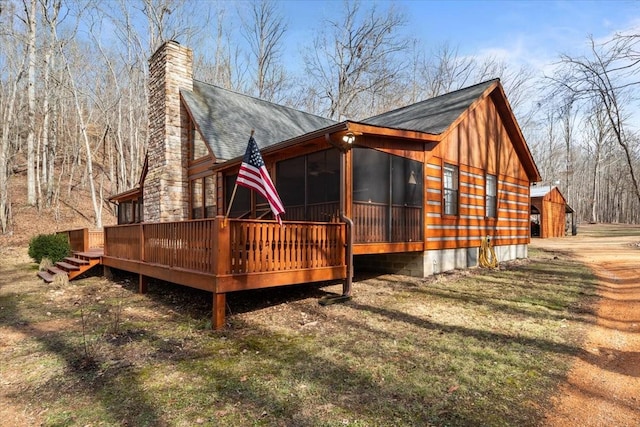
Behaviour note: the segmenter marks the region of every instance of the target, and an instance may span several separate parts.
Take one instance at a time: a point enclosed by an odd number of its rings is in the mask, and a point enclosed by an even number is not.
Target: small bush
[[[64,234],[42,234],[32,238],[29,244],[28,254],[36,263],[40,263],[43,258],[48,258],[53,263],[63,260],[66,257],[70,255],[71,251],[67,236]]]

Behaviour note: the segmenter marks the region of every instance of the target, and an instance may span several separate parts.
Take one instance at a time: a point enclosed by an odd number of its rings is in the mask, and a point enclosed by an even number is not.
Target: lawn
[[[53,426],[186,426],[201,425],[246,426],[400,426],[539,425],[558,383],[566,377],[570,355],[576,355],[586,327],[593,321],[592,309],[595,298],[595,279],[590,272],[561,254],[530,249],[530,260],[501,264],[499,270],[476,269],[420,279],[391,275],[360,278],[354,283],[354,299],[344,304],[319,306],[319,297],[340,292],[341,285],[306,285],[229,294],[227,300],[228,327],[222,331],[210,331],[211,294],[159,282],[151,284],[147,295],[136,294],[136,278],[120,274],[111,282],[97,275],[52,287],[36,280],[36,268],[21,251],[4,249],[0,266],[0,386],[0,416],[14,415],[16,421]]]

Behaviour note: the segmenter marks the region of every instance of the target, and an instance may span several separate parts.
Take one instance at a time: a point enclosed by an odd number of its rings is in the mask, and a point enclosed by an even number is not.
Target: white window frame
[[[485,217],[490,218],[497,218],[497,175],[487,174],[485,177]]]
[[[442,207],[443,211],[443,215],[448,215],[453,216],[459,214],[459,170],[458,166],[450,164],[444,164],[443,171],[443,202]]]

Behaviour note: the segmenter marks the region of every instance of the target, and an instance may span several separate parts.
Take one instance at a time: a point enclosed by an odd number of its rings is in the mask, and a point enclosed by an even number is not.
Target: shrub
[[[29,244],[28,254],[36,263],[40,263],[43,258],[47,258],[53,263],[63,260],[66,257],[70,255],[71,251],[70,245],[66,234],[42,234],[32,238]]]

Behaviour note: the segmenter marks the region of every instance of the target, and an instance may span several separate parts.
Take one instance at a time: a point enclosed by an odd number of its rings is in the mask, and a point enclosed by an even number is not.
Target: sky
[[[402,1],[376,1],[379,9],[385,9],[392,4],[404,11],[408,20],[405,32],[421,40],[427,48],[437,46],[445,42],[458,48],[460,54],[481,56],[490,55],[518,64],[525,63],[544,70],[551,63],[557,60],[559,53],[578,54],[585,49],[587,35],[593,35],[595,39],[604,38],[616,32],[640,27],[640,2],[633,1],[441,1],[406,0]],[[323,18],[344,5],[341,0],[315,0],[307,1],[279,0],[281,8],[288,22],[288,39],[299,46],[312,40],[313,33]]]

